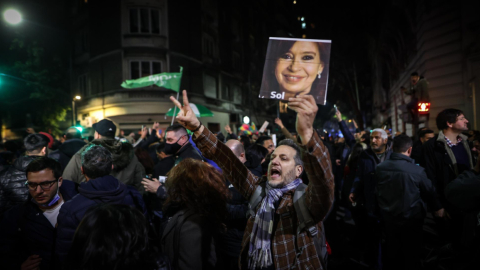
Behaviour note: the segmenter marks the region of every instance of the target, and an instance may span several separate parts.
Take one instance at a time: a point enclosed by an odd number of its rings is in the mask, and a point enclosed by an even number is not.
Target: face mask
[[[177,153],[185,144],[182,145],[178,144],[178,141],[183,137],[182,135],[175,143],[171,144],[165,144],[165,148],[164,150],[165,154],[169,155],[173,155]]]

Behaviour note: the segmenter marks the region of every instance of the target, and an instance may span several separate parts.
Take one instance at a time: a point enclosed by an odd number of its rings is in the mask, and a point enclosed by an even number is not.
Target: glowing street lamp
[[[76,95],[72,101],[72,125],[75,126],[76,124],[76,116],[75,105],[75,101],[80,100],[81,100],[81,96],[77,95]]]
[[[17,11],[13,9],[7,9],[3,14],[4,20],[8,23],[14,25],[19,24],[21,21],[22,23],[22,15]]]

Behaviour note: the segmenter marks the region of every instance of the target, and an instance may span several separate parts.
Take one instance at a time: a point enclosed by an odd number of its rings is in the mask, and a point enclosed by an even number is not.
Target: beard
[[[287,172],[286,173],[284,177],[282,178],[282,182],[278,183],[271,183],[269,180],[268,184],[273,188],[282,188],[292,182],[296,179],[296,177],[295,166],[294,168]]]

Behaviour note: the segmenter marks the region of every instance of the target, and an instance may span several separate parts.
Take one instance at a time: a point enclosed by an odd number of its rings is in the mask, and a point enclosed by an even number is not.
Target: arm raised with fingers
[[[316,104],[315,99],[310,95],[304,95],[302,96],[298,96],[294,98],[289,98],[289,108],[297,112],[296,128],[297,132],[301,139],[303,145],[305,145],[309,142],[312,137],[313,133],[313,124],[318,108]]]
[[[186,89],[185,91],[184,89],[182,93],[183,95],[183,107],[182,105],[179,101],[172,96],[171,95],[170,99],[175,105],[180,110],[176,118],[178,122],[182,125],[187,129],[191,131],[196,130],[195,135],[197,136],[202,132],[204,127],[202,126],[200,127],[201,123],[200,122],[189,105],[187,93]]]

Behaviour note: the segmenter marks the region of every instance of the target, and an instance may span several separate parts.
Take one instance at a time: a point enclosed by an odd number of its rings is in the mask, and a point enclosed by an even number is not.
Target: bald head
[[[244,147],[240,141],[231,139],[233,140],[229,140],[226,142],[226,146],[228,146],[241,162],[244,163],[246,162],[245,154],[245,150]]]

